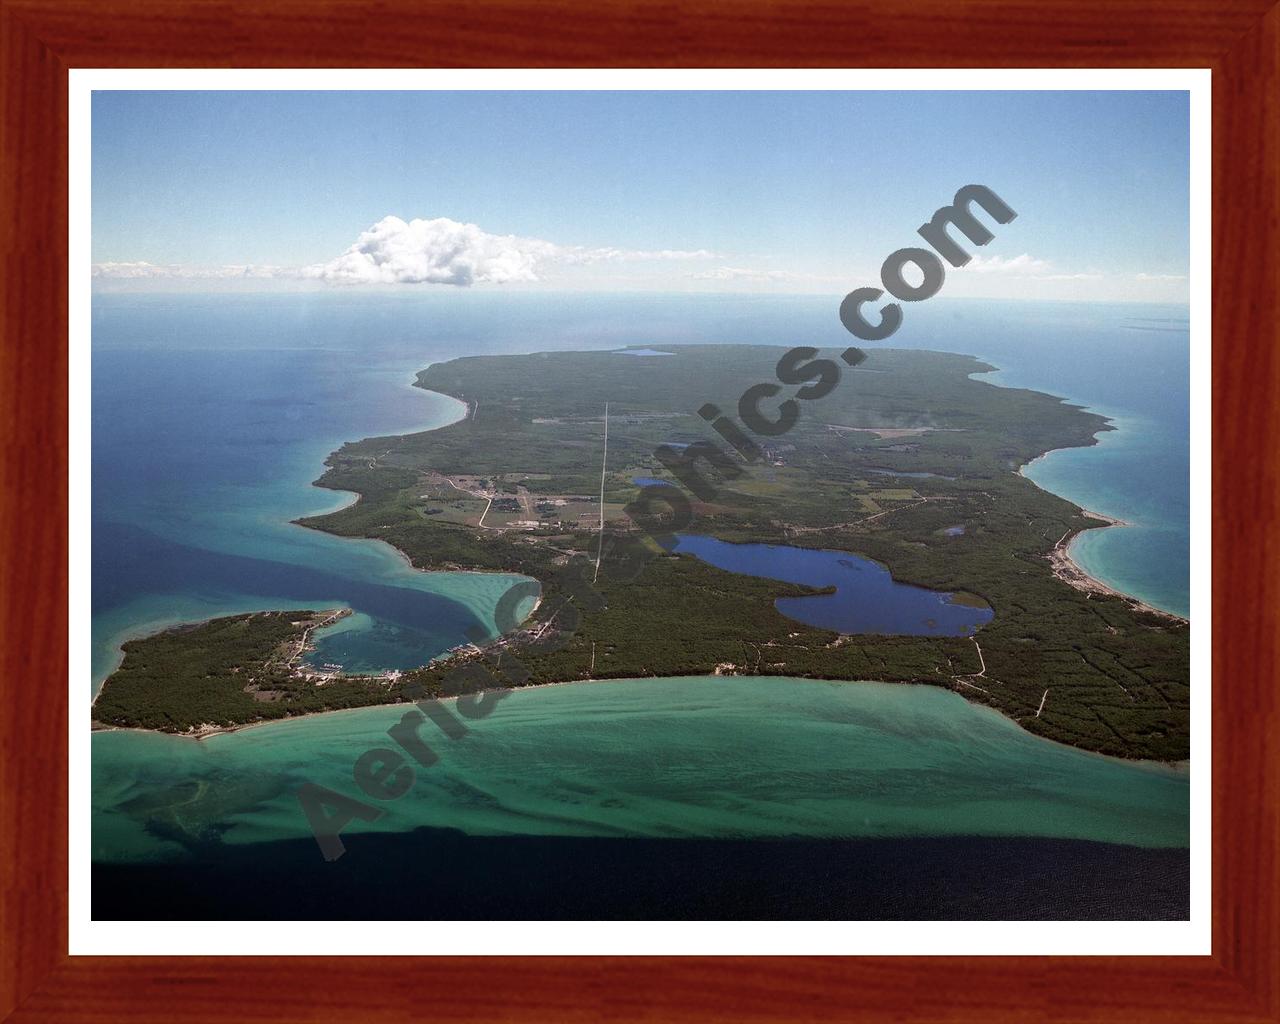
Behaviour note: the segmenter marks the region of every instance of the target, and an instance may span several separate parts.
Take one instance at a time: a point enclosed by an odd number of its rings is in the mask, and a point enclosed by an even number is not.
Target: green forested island
[[[728,673],[910,682],[943,686],[997,709],[1039,735],[1114,755],[1172,760],[1188,757],[1189,628],[1185,622],[1108,591],[1075,571],[1064,551],[1074,534],[1109,523],[1033,485],[1018,469],[1047,450],[1092,444],[1107,420],[1039,392],[993,386],[971,376],[993,368],[968,356],[904,350],[873,350],[828,396],[801,403],[800,421],[784,435],[754,438],[764,452],[753,465],[739,459],[706,500],[688,494],[695,520],[682,531],[723,540],[845,551],[879,561],[900,581],[963,595],[995,613],[973,636],[844,635],[784,617],[773,602],[814,589],[718,569],[689,555],[667,553],[640,535],[623,508],[640,494],[638,480],[672,477],[654,451],[719,439],[698,411],[710,402],[733,416],[749,387],[774,380],[781,347],[673,346],[666,355],[587,352],[460,358],[421,371],[417,385],[466,402],[466,416],[441,430],[351,442],[330,456],[320,485],[358,493],[355,505],[302,523],[337,535],[385,539],[421,569],[477,569],[525,574],[541,584],[539,605],[522,626],[494,643],[470,646],[412,672],[370,678],[318,672],[304,664],[308,639],[336,612],[278,612],[219,619],[126,643],[123,664],[105,683],[93,711],[98,724],[196,733],[309,712],[459,692],[459,665],[488,666],[506,686],[601,678]],[[646,545],[652,556],[636,575],[593,570],[602,537],[607,551],[620,539]]]

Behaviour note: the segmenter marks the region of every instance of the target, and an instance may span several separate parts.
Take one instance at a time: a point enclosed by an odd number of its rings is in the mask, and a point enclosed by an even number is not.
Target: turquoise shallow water
[[[1052,836],[1148,846],[1186,846],[1188,831],[1187,772],[1099,757],[1035,738],[998,714],[937,688],[768,678],[700,677],[571,684],[513,692],[458,740],[423,735],[441,760],[417,770],[414,786],[371,826],[356,822],[354,830],[398,831],[426,824],[482,835],[709,837],[883,837],[969,835]],[[262,726],[199,741],[156,734],[115,732],[94,734],[94,857],[99,860],[161,859],[226,845],[309,835],[294,792],[307,781],[359,798],[351,773],[354,760],[367,749],[393,745],[385,734],[404,708],[369,708]]]
[[[368,669],[416,665],[459,642],[477,621],[492,626],[492,610],[513,576],[416,573],[386,544],[335,538],[288,524],[350,499],[310,486],[327,454],[346,439],[438,426],[457,416],[457,404],[408,386],[416,369],[457,354],[717,341],[844,346],[848,341],[827,298],[549,298],[454,294],[420,297],[98,298],[94,310],[94,687],[114,665],[119,640],[172,623],[261,608],[354,606],[358,614],[325,637],[316,658]],[[930,688],[717,679],[554,687],[515,693],[459,743],[436,746],[442,758],[375,827],[392,832],[436,823],[484,834],[649,835],[1022,835],[1094,838],[1146,846],[1187,845],[1186,779],[1158,769],[1109,761],[1049,743],[952,694]],[[1053,453],[1026,471],[1044,487],[1136,525],[1086,534],[1074,552],[1087,569],[1130,592],[1176,611],[1187,605],[1186,333],[1178,310],[1162,311],[1161,330],[1140,329],[1152,310],[938,302],[914,310],[893,344],[974,353],[1001,367],[994,382],[1052,390],[1114,416],[1119,427],[1094,448]],[[94,857],[119,861],[307,834],[293,792],[307,780],[351,792],[351,765],[401,712],[369,708],[246,730],[200,742],[138,732],[94,735]]]
[[[1053,451],[1024,468],[1024,473],[1040,486],[1087,508],[1127,522],[1125,527],[1090,530],[1073,541],[1070,554],[1085,571],[1125,593],[1185,617],[1190,609],[1190,331],[1185,307],[1114,305],[985,303],[979,311],[964,303],[939,303],[920,310],[892,341],[896,345],[971,353],[999,368],[981,378],[997,385],[1038,389],[1111,418],[1115,430],[1100,433],[1096,446]]]
[[[361,614],[343,631],[319,639],[318,660],[339,660],[356,672],[416,667],[460,642],[470,627],[494,633],[492,613],[497,601],[520,577],[505,574],[425,573],[413,569],[399,552],[381,542],[340,538],[292,524],[292,520],[342,507],[355,496],[312,486],[328,454],[346,440],[380,432],[432,429],[455,421],[465,408],[455,400],[409,386],[425,359],[389,348],[368,352],[271,346],[293,339],[288,331],[315,330],[332,343],[342,322],[295,322],[273,305],[257,321],[244,315],[228,317],[224,346],[248,334],[264,344],[253,350],[192,348],[169,344],[192,319],[218,324],[218,312],[187,304],[108,308],[95,327],[94,385],[93,626],[93,688],[118,664],[120,641],[178,623],[257,609],[350,606]]]
[[[1185,569],[1188,557],[1187,492],[1175,494],[1175,500],[1160,501],[1158,496],[1171,488],[1168,480],[1152,481],[1156,497],[1142,489],[1152,476],[1167,471],[1174,473],[1174,488],[1184,479],[1185,466],[1173,466],[1168,442],[1159,424],[1143,417],[1114,413],[1115,431],[1102,434],[1095,448],[1058,450],[1029,465],[1023,472],[1044,489],[1068,497],[1084,507],[1124,520],[1127,525],[1087,531],[1071,541],[1070,555],[1086,572],[1123,592],[1185,617],[1190,611],[1189,581]]]

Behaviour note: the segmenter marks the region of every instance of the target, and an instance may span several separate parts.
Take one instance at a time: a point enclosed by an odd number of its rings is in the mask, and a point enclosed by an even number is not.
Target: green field
[[[695,412],[708,401],[732,413],[746,387],[775,380],[774,366],[785,350],[750,346],[688,346],[671,357],[629,357],[603,351],[461,358],[421,371],[418,385],[465,400],[476,414],[439,431],[351,442],[330,456],[320,484],[361,494],[356,505],[303,523],[338,535],[385,539],[423,569],[465,567],[523,573],[541,582],[544,600],[530,622],[482,655],[508,686],[577,679],[725,672],[932,683],[993,706],[1039,735],[1119,756],[1175,760],[1188,756],[1188,626],[1114,597],[1088,596],[1055,578],[1045,557],[1064,535],[1100,526],[1073,504],[1039,489],[1016,470],[1050,449],[1092,444],[1107,421],[1040,392],[995,387],[970,376],[991,368],[968,356],[899,350],[874,351],[825,398],[801,403],[800,422],[782,437],[760,439],[766,457],[732,481],[708,477],[715,495],[692,504],[697,520],[686,530],[732,541],[757,541],[846,550],[881,561],[898,580],[981,596],[996,615],[976,636],[987,669],[981,675],[976,644],[968,638],[841,636],[782,617],[772,601],[805,589],[724,572],[692,559],[657,552],[634,579],[607,556],[597,584],[589,587],[597,551],[605,401],[609,403],[605,547],[637,537],[621,508],[639,494],[632,477],[671,477],[654,453],[659,446],[720,439]],[[180,654],[189,632],[132,642],[94,709],[98,720],[180,730],[211,719],[189,710],[203,687],[235,687],[224,657],[189,665]],[[226,724],[310,711],[337,701],[372,703],[402,699],[409,683],[436,694],[460,688],[449,664],[435,663],[392,682],[358,679],[281,688],[275,701],[230,698],[218,705]],[[140,677],[135,663],[159,643],[178,686],[156,673]],[[266,662],[282,640],[265,630],[256,658]],[[519,510],[481,516],[490,502],[515,502]],[[870,470],[936,474],[903,479]]]

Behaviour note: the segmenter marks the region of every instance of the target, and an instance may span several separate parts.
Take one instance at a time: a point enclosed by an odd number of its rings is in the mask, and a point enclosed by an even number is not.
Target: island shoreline
[[[1091,527],[1068,531],[1047,557],[1056,578],[1089,596],[1094,594],[1117,597],[1135,610],[1147,613],[1184,625],[1188,620],[1166,610],[1157,608],[1112,587],[1088,573],[1071,558],[1068,549],[1074,539]],[[976,700],[951,683],[941,683],[933,679],[886,679],[795,675],[778,678],[811,679],[837,683],[869,682],[890,685],[919,685],[939,687],[950,690],[967,701],[986,707],[1007,718],[1038,739],[1046,739],[1063,746],[1129,763],[1145,763],[1163,765],[1189,764],[1189,759],[1184,761],[1164,761],[1145,757],[1130,757],[1106,753],[1084,746],[1061,741],[1026,728],[1020,719],[983,700]],[[545,583],[532,576],[502,569],[472,568],[446,563],[436,566],[423,567],[416,565],[410,555],[391,542],[373,536],[349,536],[345,539],[382,541],[413,571],[428,573],[440,572],[485,575],[503,575],[532,580],[545,590]],[[198,740],[295,718],[303,718],[345,710],[361,710],[385,705],[379,702],[356,707],[304,712],[284,718],[247,722],[229,726],[216,726],[194,732],[170,732],[166,734]],[[1068,450],[1081,445],[1071,445],[1047,450],[1022,464],[1015,472],[1038,489],[1072,505],[1083,515],[1099,521],[1102,528],[1131,525],[1122,520],[1086,509],[1071,499],[1043,487],[1026,475],[1026,468],[1056,452]],[[461,414],[450,421],[404,435],[386,435],[390,437],[404,437],[435,432],[465,420],[472,410],[472,403],[425,385],[424,379],[433,364],[416,373],[412,382],[407,385],[447,399],[461,407]],[[655,673],[649,676],[594,677],[552,680],[511,689],[540,689],[544,687],[635,678],[681,678]],[[350,509],[366,498],[362,493],[345,487],[335,487],[323,482],[323,476],[311,482],[311,486],[354,495],[354,501],[343,505],[340,509]],[[137,727],[104,725],[95,721],[93,731],[133,731],[165,733],[165,730]],[[437,666],[452,659],[458,651],[456,647],[419,667]],[[293,519],[291,524],[337,536],[345,536]],[[347,445],[353,442],[344,442],[326,458],[325,465]],[[391,701],[384,704],[389,707],[409,703],[405,701]],[[841,639],[846,640],[861,634],[840,634]],[[472,648],[481,654],[489,645]],[[1096,433],[1089,446],[1098,444]],[[706,674],[706,678],[713,678],[719,672]],[[1049,397],[1058,398],[1046,392],[1039,392]],[[447,701],[453,697],[434,698]],[[502,640],[500,635],[490,643]],[[990,386],[1001,387],[984,380]],[[541,594],[534,610],[541,602]],[[1118,429],[1108,426],[1101,429]]]
[[[1055,577],[1089,596],[1097,595],[1120,598],[1136,610],[1189,625],[1189,618],[1149,603],[1137,596],[1116,588],[1086,570],[1069,554],[1072,544],[1089,530],[1082,529],[1066,532],[1050,553],[1048,559]],[[1086,516],[1102,523],[1101,529],[1128,527],[1134,525],[1124,520],[1086,508],[1069,498],[1046,488],[1025,473],[1027,468],[1055,453],[1072,449],[1058,448],[1046,452],[1019,467],[1018,474],[1040,489],[1072,503]]]
[[[831,678],[798,676],[766,676],[750,674],[727,673],[689,676],[599,677],[555,681],[504,688],[493,692],[515,693],[567,686],[631,682],[637,679],[694,679],[708,681],[727,678],[740,679],[777,679],[786,681],[819,682],[847,685],[915,686],[946,690],[955,694],[968,703],[988,710],[1013,723],[1033,738],[1084,754],[1127,765],[1144,766],[1170,771],[1189,772],[1192,765],[1189,758],[1172,761],[1163,761],[1150,758],[1129,758],[1077,746],[1025,730],[1019,721],[988,705],[969,700],[958,690],[929,681],[911,681]],[[94,722],[92,733],[133,732],[165,736],[197,742],[271,725],[283,725],[292,721],[359,712],[367,712],[377,708],[391,709],[404,707],[411,701],[392,702],[306,712],[282,718],[215,727],[199,732],[175,732],[132,726],[115,726]],[[455,702],[462,694],[428,698],[441,703]]]

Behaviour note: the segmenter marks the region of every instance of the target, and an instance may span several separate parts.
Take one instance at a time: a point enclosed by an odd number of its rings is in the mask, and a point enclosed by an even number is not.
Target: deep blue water
[[[392,708],[317,716],[198,742],[125,730],[94,735],[94,860],[94,916],[237,915],[236,893],[260,892],[266,917],[456,917],[585,916],[1101,917],[1185,916],[1187,861],[1186,846],[1185,783],[1041,741],[995,715],[935,689],[891,687],[892,713],[869,715],[870,690],[809,686],[810,712],[798,714],[792,689],[751,700],[715,688],[722,680],[684,681],[665,704],[649,692],[627,690],[635,711],[625,716],[607,683],[524,692],[450,748],[438,775],[420,781],[421,796],[389,817],[384,843],[356,834],[336,873],[319,859],[290,794],[297,774],[342,787]],[[351,497],[311,487],[327,454],[347,439],[442,426],[460,415],[458,403],[408,386],[424,365],[461,355],[707,342],[847,347],[832,297],[557,296],[409,289],[393,294],[336,293],[268,296],[95,296],[93,315],[93,633],[95,686],[114,665],[120,640],[170,624],[256,608],[352,606],[358,612],[322,637],[314,659],[369,671],[417,664],[461,641],[470,625],[492,626],[492,609],[515,578],[494,574],[416,573],[386,544],[309,532],[289,520],[340,506]],[[933,301],[912,306],[892,345],[973,353],[1000,367],[995,382],[1050,390],[1114,417],[1120,428],[1093,448],[1050,454],[1027,475],[1076,502],[1133,522],[1127,529],[1090,531],[1076,553],[1092,572],[1149,601],[1180,611],[1187,605],[1187,334],[1183,309]],[[893,632],[928,619],[970,628],[982,613],[880,578],[875,564],[820,551],[779,558],[737,552],[738,570],[840,587],[840,593],[780,601],[782,612],[837,629],[888,600]],[[758,835],[793,835],[797,813],[840,835],[893,834],[868,813],[829,814],[865,799],[919,822],[911,837],[835,847],[691,840],[731,813]],[[119,833],[170,846],[179,837],[244,834],[246,841],[199,847],[191,864],[138,863]],[[602,835],[680,834],[682,842],[546,837],[571,818],[595,820]],[[458,865],[457,886],[417,887],[425,862]],[[474,841],[475,815],[511,818],[510,835]],[[1012,807],[1010,778],[990,772],[989,759],[1019,763],[1013,787],[1036,815]],[[1124,827],[1105,843],[1082,842],[1099,815]],[[406,884],[413,892],[457,892],[458,900],[400,900]],[[965,838],[980,807],[991,839]],[[848,600],[870,581],[884,591],[874,602]],[[797,723],[814,739],[801,753],[794,744]],[[262,748],[275,746],[288,770],[273,768]],[[920,753],[942,738],[950,760]],[[545,811],[545,793],[559,800],[562,814]],[[669,764],[698,765],[697,771],[654,771]],[[1069,755],[1071,770],[1046,769]]]
[[[1188,920],[1191,864],[1187,849],[1154,849],[1068,839],[963,837],[851,840],[775,840],[614,838],[530,835],[474,836],[447,829],[422,828],[409,832],[360,834],[346,839],[350,853],[330,864],[318,856],[312,839],[284,840],[216,851],[173,863],[94,863],[91,916],[98,920],[239,920],[245,915],[243,894],[251,891],[254,916],[267,920],[450,922],[456,920],[829,920],[852,921]],[[425,873],[423,865],[448,864],[448,872]]]
[[[319,642],[318,661],[340,659],[354,671],[412,667],[456,645],[470,627],[492,631],[492,607],[516,577],[475,574],[422,574],[384,543],[340,539],[291,524],[289,520],[346,505],[354,496],[312,487],[328,452],[347,438],[440,425],[458,417],[460,404],[408,386],[425,359],[383,345],[364,346],[358,324],[260,299],[243,308],[191,299],[98,300],[94,309],[92,579],[94,687],[116,665],[120,640],[174,623],[252,609],[352,606],[366,629],[338,631]]]
[[[485,621],[511,578],[412,573],[394,550],[375,542],[342,540],[290,525],[288,520],[339,506],[350,497],[310,487],[326,455],[346,439],[443,425],[459,415],[457,403],[408,386],[421,367],[462,354],[707,342],[845,346],[849,339],[836,318],[837,297],[544,296],[443,290],[389,295],[95,296],[93,315],[93,582],[95,682],[111,669],[120,639],[171,623],[255,608],[351,604],[363,615],[323,638],[317,657],[366,671],[415,664],[459,642],[467,625]],[[891,345],[972,353],[1001,368],[992,382],[1045,389],[1113,417],[1120,429],[1103,435],[1097,447],[1052,453],[1026,470],[1040,485],[1133,525],[1086,533],[1072,551],[1086,568],[1129,593],[1177,612],[1188,608],[1188,335],[1185,309],[1169,307],[933,300],[913,305]]]
[[[1000,385],[1031,388],[1057,395],[1111,418],[1118,429],[1101,434],[1095,447],[1056,451],[1026,467],[1026,475],[1041,486],[1086,508],[1125,520],[1127,527],[1089,530],[1073,542],[1071,555],[1090,573],[1122,591],[1186,617],[1190,608],[1189,549],[1190,471],[1190,339],[1186,307],[1060,303],[993,303],[970,300],[918,303],[888,344],[900,347],[931,348],[973,354],[1000,369],[982,378]]]
[[[820,588],[835,587],[836,593],[780,598],[774,603],[781,613],[804,624],[848,634],[876,634],[950,636],[969,636],[993,617],[992,609],[955,603],[953,595],[895,581],[887,568],[873,561],[843,551],[799,548],[785,545],[733,544],[710,537],[680,534],[674,552],[691,554],[710,564],[734,572]]]

